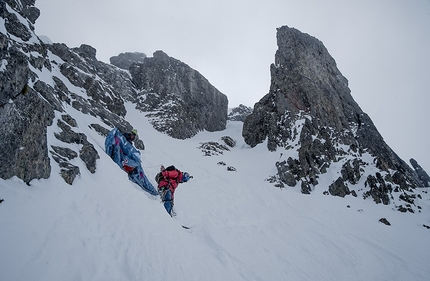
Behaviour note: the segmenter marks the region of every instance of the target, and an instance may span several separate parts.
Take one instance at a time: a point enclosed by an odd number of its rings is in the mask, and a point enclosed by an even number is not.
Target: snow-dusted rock
[[[226,96],[219,91],[204,77],[197,71],[177,59],[170,57],[165,53],[161,51],[156,51],[152,57],[148,57],[141,63],[136,63],[130,66],[130,70],[133,80],[138,89],[141,91],[139,95],[140,101],[137,106],[143,111],[150,112],[148,116],[151,118],[151,122],[156,129],[178,139],[185,139],[191,137],[204,130],[211,131],[219,131],[225,129],[227,118],[228,100]]]
[[[419,187],[420,183],[414,171],[387,145],[367,114],[362,111],[351,95],[347,80],[339,71],[334,60],[319,40],[295,29],[285,26],[278,29],[277,35],[278,47],[275,57],[275,63],[271,65],[271,84],[269,93],[254,105],[254,110],[245,120],[243,128],[243,136],[247,144],[253,147],[267,139],[267,146],[270,151],[285,151],[283,156],[276,164],[279,179],[290,186],[299,183],[302,187],[302,192],[307,193],[318,186],[320,177],[330,177],[332,184],[328,187],[331,194],[343,197],[348,194],[358,183],[366,185],[367,190],[361,192],[364,197],[371,197],[378,203],[389,204],[391,191],[398,187],[402,190]]]

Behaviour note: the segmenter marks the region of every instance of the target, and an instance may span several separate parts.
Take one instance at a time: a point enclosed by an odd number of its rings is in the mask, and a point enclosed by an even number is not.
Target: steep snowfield
[[[70,187],[60,178],[58,165],[52,161],[52,177],[46,180],[33,180],[29,187],[19,179],[0,180],[0,226],[0,280],[274,280],[428,280],[430,275],[430,230],[422,226],[430,224],[429,189],[422,189],[421,212],[413,214],[394,211],[390,206],[376,205],[373,201],[349,196],[342,198],[322,195],[323,190],[316,190],[310,195],[302,195],[298,188],[278,189],[264,179],[276,173],[274,163],[282,152],[269,153],[264,143],[252,149],[245,145],[241,136],[241,122],[229,122],[224,132],[203,132],[191,139],[175,140],[154,130],[145,118],[129,105],[127,118],[137,129],[147,148],[142,152],[143,169],[152,182],[161,165],[173,165],[195,177],[187,183],[180,184],[175,195],[176,218],[170,218],[159,199],[152,197],[128,180],[126,175],[104,152],[104,138],[84,125],[98,121],[69,108],[68,112],[78,121],[80,131],[86,134],[100,154],[95,175],[90,173],[78,157],[73,164],[80,166],[81,174]],[[202,141],[220,141],[222,136],[230,136],[237,141],[237,146],[222,155],[207,157],[197,148]],[[391,226],[380,223],[379,218],[388,218]],[[58,145],[58,140],[49,138],[49,144]],[[234,167],[237,171],[227,171],[228,166]],[[180,225],[190,226],[189,231]],[[222,160],[227,166],[218,165]]]

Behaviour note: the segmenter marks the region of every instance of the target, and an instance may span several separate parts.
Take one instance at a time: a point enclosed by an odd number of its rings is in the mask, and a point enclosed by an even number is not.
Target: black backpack
[[[176,170],[175,166],[173,165],[169,166],[164,170],[171,171]]]

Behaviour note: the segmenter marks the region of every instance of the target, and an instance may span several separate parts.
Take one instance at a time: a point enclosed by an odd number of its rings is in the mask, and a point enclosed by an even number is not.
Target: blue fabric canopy
[[[121,132],[115,127],[107,136],[105,142],[105,150],[106,152],[120,168],[127,172],[130,180],[135,183],[139,185],[143,190],[153,195],[158,195],[157,191],[154,187],[149,181],[146,176],[141,165],[140,155],[140,151],[135,148],[130,142],[128,142]],[[129,170],[134,169],[131,171]]]

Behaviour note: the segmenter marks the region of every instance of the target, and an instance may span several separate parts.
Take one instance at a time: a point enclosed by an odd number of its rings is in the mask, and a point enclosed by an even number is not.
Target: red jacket
[[[172,194],[173,194],[179,183],[182,182],[182,173],[180,170],[176,169],[177,170],[173,170],[167,171],[169,170],[163,170],[160,174],[160,179],[158,183],[158,188],[168,187],[171,190]]]

